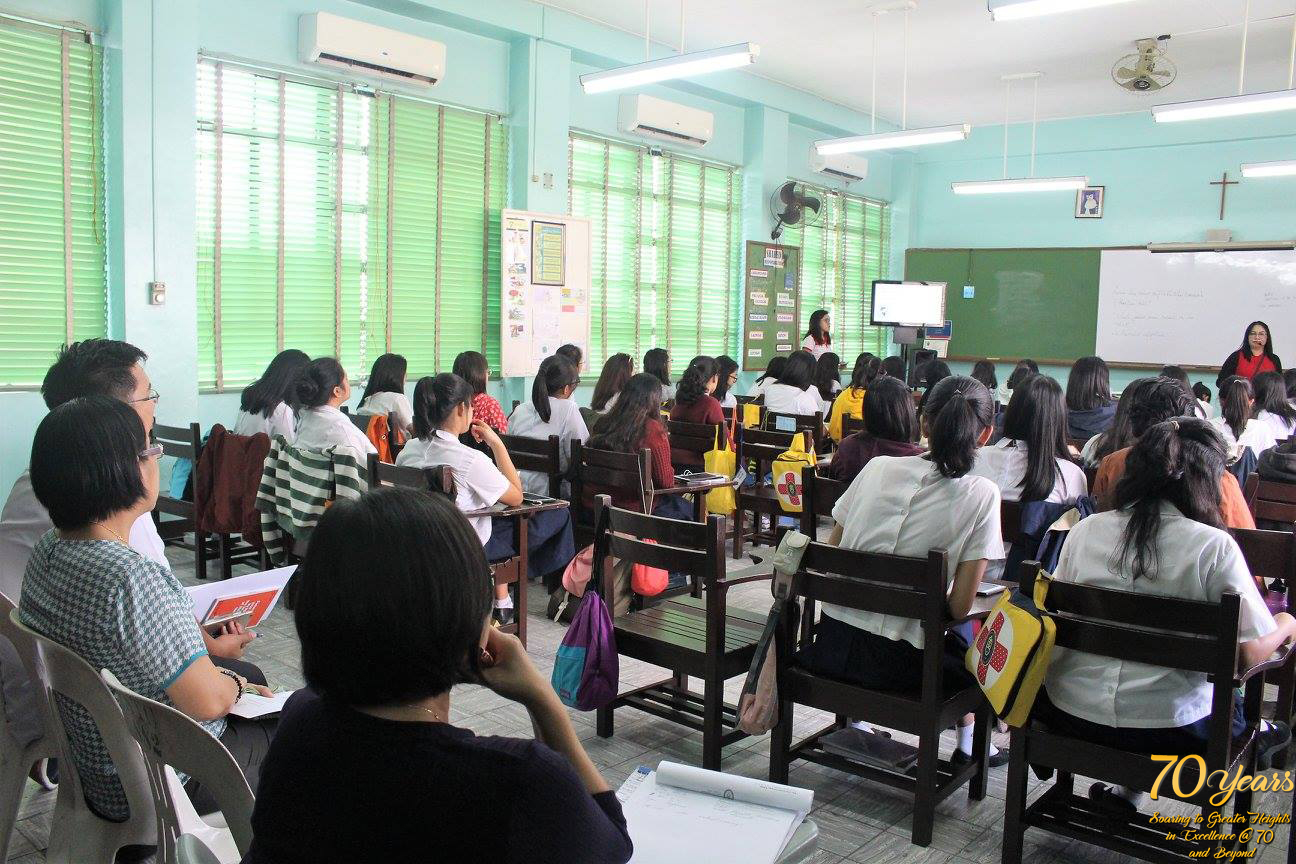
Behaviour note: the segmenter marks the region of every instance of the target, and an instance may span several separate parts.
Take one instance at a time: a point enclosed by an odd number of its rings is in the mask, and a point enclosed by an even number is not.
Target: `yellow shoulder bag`
[[[1043,609],[1051,578],[1042,569],[1035,581],[1034,597],[1027,597],[1020,591],[1004,592],[985,621],[965,656],[965,666],[974,676],[995,712],[1010,726],[1019,727],[1025,724],[1045,676],[1056,638],[1056,623]]]

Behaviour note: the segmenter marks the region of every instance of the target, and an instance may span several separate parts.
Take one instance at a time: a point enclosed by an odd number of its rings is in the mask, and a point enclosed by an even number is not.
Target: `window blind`
[[[608,355],[624,351],[639,360],[647,349],[661,346],[669,351],[674,369],[681,370],[695,354],[734,354],[739,350],[737,338],[738,295],[740,280],[741,180],[738,169],[573,132],[569,139],[569,212],[591,221],[592,280],[590,368],[597,371]]]
[[[0,23],[0,388],[28,388],[38,386],[60,346],[66,342],[107,335],[101,132],[101,52],[84,33]]]
[[[289,80],[208,59],[199,63],[198,104],[199,365],[201,387],[212,389],[241,386],[256,378],[274,354],[285,347],[338,356],[354,380],[363,379],[376,356],[389,351],[406,355],[411,377],[449,369],[460,350],[479,350],[498,363],[499,212],[505,201],[506,135],[498,118],[394,96]]]
[[[866,351],[884,357],[890,344],[886,328],[869,326],[873,280],[886,278],[890,249],[890,217],[888,203],[807,184],[807,192],[822,201],[819,217],[814,223],[785,229],[782,243],[801,247],[801,316],[803,325],[816,308],[828,309],[832,317],[833,349],[850,368],[859,353]]]

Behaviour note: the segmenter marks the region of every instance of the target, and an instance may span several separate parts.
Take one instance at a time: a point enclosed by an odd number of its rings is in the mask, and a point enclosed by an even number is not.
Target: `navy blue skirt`
[[[528,556],[528,580],[546,577],[557,586],[563,571],[575,556],[575,551],[570,512],[567,508],[539,511],[528,518],[527,534]],[[495,562],[508,559],[518,554],[514,533],[514,518],[493,516],[491,536],[484,548],[488,561]]]

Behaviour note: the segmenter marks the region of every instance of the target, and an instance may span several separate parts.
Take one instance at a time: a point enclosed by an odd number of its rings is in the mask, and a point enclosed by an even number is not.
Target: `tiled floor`
[[[819,847],[813,863],[854,862],[924,864],[997,864],[1001,852],[1005,767],[992,772],[989,795],[981,802],[969,802],[965,793],[957,793],[940,805],[932,846],[924,850],[909,843],[913,803],[906,795],[834,770],[799,762],[791,771],[791,783],[814,789],[816,806],[812,815],[820,827]],[[586,748],[609,782],[616,786],[640,764],[654,765],[663,758],[701,764],[701,737],[670,723],[630,710],[617,711],[615,735],[607,740],[595,736],[593,714],[571,713]],[[480,733],[529,736],[533,733],[524,710],[481,687],[465,686],[453,691],[452,722]],[[302,686],[297,642],[290,612],[280,609],[262,626],[246,657],[262,666],[276,690]],[[8,861],[30,864],[43,861],[55,797],[30,784]],[[1115,862],[1127,859],[1089,846],[1031,832],[1027,833],[1025,861],[1035,864],[1059,862]],[[544,598],[541,589],[532,587],[529,627],[530,654],[547,676],[563,629],[542,617]],[[767,776],[769,737],[747,738],[725,749],[723,770],[756,777]],[[769,605],[768,585],[757,583],[735,589],[733,603],[762,612]],[[624,659],[620,670],[623,689],[661,676],[661,669]],[[1257,850],[1257,859],[1273,864],[1286,860],[1288,826],[1278,827],[1274,844]],[[1290,797],[1273,793],[1257,795],[1258,810],[1289,813]],[[797,712],[798,736],[825,724],[829,715],[803,710]],[[192,581],[192,557],[173,551],[172,561],[183,582]],[[760,572],[749,558],[728,563],[731,575]],[[733,679],[726,689],[734,700],[742,679]],[[953,745],[953,735],[948,732],[942,745],[946,755]],[[1045,788],[1032,777],[1032,798]],[[1077,788],[1087,788],[1087,782],[1078,779]],[[1166,812],[1189,812],[1172,806]],[[1001,746],[1008,736],[995,735]]]

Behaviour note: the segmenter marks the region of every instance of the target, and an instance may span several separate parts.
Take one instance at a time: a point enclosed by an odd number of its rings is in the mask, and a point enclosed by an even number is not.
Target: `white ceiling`
[[[1040,70],[1039,107],[1040,118],[1087,116],[1144,110],[1154,104],[1236,94],[1244,0],[1149,0],[1022,21],[993,23],[982,0],[920,0],[910,16],[908,126],[913,127],[950,123],[998,124],[1004,117],[1003,74]],[[869,109],[873,15],[866,0],[694,0],[685,4],[685,49],[696,50],[749,40],[759,43],[762,52],[752,72],[867,113]],[[1286,88],[1291,21],[1296,0],[1252,0],[1246,83],[1247,92]],[[1133,94],[1115,86],[1109,74],[1115,60],[1134,51],[1134,39],[1171,33],[1167,54],[1179,70],[1173,85],[1154,94]],[[894,122],[901,120],[902,14],[878,17],[878,115]],[[540,0],[546,3],[642,36],[644,29],[644,0]],[[680,0],[650,0],[653,41],[676,47],[679,38]],[[1013,121],[1029,119],[1031,84],[1013,85]]]

